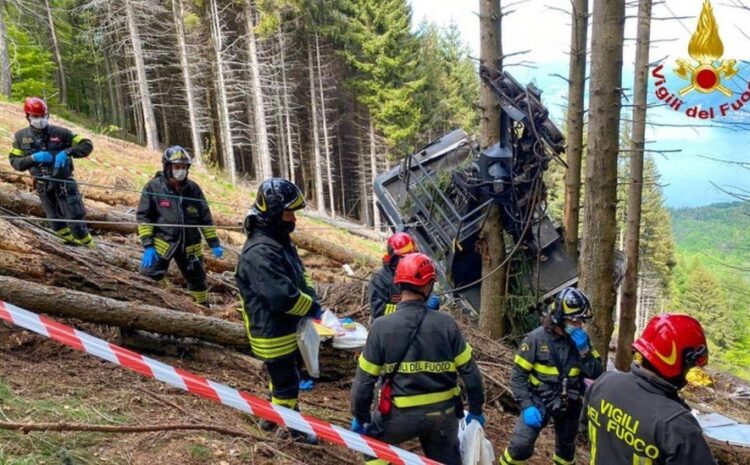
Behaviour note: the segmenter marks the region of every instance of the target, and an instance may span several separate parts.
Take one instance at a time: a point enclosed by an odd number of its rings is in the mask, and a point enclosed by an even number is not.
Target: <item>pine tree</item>
[[[737,329],[728,306],[725,294],[717,278],[699,261],[688,277],[686,290],[680,297],[680,310],[694,317],[703,323],[704,328],[710,341],[721,349],[729,349],[737,339]]]

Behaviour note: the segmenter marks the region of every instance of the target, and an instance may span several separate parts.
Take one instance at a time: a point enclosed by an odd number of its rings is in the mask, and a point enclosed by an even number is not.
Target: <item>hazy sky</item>
[[[750,12],[726,6],[734,1],[715,1],[714,12],[724,46],[724,59],[734,58],[738,61],[739,75],[725,84],[736,93],[731,99],[715,93],[707,97],[693,92],[685,98],[686,102],[679,113],[662,106],[649,109],[649,122],[678,126],[674,127],[648,127],[647,136],[650,149],[682,149],[680,153],[653,154],[661,172],[668,205],[672,207],[701,205],[733,199],[712,186],[711,182],[727,188],[734,186],[750,190],[750,172],[703,158],[707,156],[750,163],[750,132],[717,128],[710,122],[687,118],[683,111],[692,104],[700,102],[706,107],[736,99],[747,87],[750,69],[744,59],[750,60],[750,40],[743,35],[743,25],[750,24]],[[508,69],[522,82],[534,81],[543,91],[543,98],[557,121],[562,122],[568,84],[554,74],[567,76],[568,55],[570,40],[570,17],[562,12],[548,7],[557,4],[569,9],[569,1],[529,0],[513,8],[514,12],[505,18],[503,36],[506,53],[530,50],[521,58],[509,58],[511,64],[524,59],[534,63],[534,69],[516,66]],[[653,14],[652,39],[661,40],[651,48],[651,62],[664,61],[668,87],[674,92],[687,84],[673,74],[676,58],[690,59],[686,47],[696,27],[703,0],[667,0],[665,4],[655,5]],[[474,55],[478,57],[478,0],[411,0],[414,26],[424,19],[442,25],[455,23]],[[632,89],[636,18],[637,11],[633,8],[626,23],[623,87]],[[651,79],[650,103],[658,104]],[[749,104],[738,117],[747,120],[750,110]],[[630,120],[630,109],[625,109],[622,116]]]

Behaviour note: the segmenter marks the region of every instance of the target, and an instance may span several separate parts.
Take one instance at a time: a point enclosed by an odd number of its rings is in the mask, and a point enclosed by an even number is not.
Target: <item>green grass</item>
[[[211,459],[213,455],[210,449],[203,445],[199,444],[193,444],[189,446],[189,453],[192,458],[200,461],[207,462]]]

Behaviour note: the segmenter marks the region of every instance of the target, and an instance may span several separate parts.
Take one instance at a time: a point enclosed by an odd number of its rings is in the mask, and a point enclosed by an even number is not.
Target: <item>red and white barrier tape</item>
[[[321,439],[399,465],[418,465],[431,464],[440,465],[437,462],[346,429],[269,402],[260,398],[174,367],[105,341],[48,318],[20,308],[0,300],[0,319],[34,332],[76,349],[90,354],[137,372],[145,376],[250,414],[296,430],[315,435]]]

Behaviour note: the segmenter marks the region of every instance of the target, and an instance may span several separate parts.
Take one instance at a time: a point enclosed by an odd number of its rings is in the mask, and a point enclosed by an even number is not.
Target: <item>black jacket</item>
[[[472,356],[472,348],[464,339],[456,323],[450,315],[436,311],[426,311],[424,302],[399,302],[397,311],[374,321],[371,327],[363,353],[359,358],[358,368],[352,389],[351,409],[354,416],[363,421],[368,420],[370,408],[373,398],[373,389],[378,377],[394,370],[396,363],[408,344],[408,338],[418,323],[421,312],[427,312],[414,341],[410,345],[406,356],[392,382],[393,404],[399,408],[417,407],[445,402],[453,399],[460,394],[457,374],[461,375],[465,385],[470,412],[481,415],[484,399],[484,388],[481,373]]]
[[[526,335],[515,356],[511,377],[511,389],[514,397],[522,409],[535,404],[538,408],[552,400],[562,392],[561,376],[552,352],[556,353],[560,365],[567,371],[569,400],[579,400],[584,391],[583,378],[596,379],[603,373],[603,366],[598,352],[592,349],[582,358],[567,334],[560,336],[554,334],[542,325]]]
[[[9,158],[13,168],[19,171],[29,170],[33,176],[53,176],[60,179],[70,178],[73,172],[73,162],[70,158],[67,166],[59,170],[54,170],[54,162],[42,165],[34,162],[31,155],[39,151],[49,151],[54,157],[58,152],[66,151],[71,158],[85,158],[93,151],[93,145],[90,140],[75,134],[66,128],[50,125],[41,131],[28,127],[16,132]]]
[[[138,234],[144,247],[154,246],[161,257],[169,259],[178,248],[184,248],[186,253],[202,257],[201,240],[201,231],[209,246],[213,248],[220,244],[209,207],[201,188],[190,179],[184,180],[181,192],[172,189],[163,173],[158,172],[152,180],[144,187],[137,211],[137,223],[191,225],[205,225],[200,228],[186,228],[174,226],[156,226],[145,224],[138,224]]]
[[[591,465],[627,465],[640,464],[663,465],[716,465],[715,461],[702,435],[701,428],[688,407],[679,397],[676,388],[653,373],[634,363],[629,373],[608,372],[602,376],[591,386],[584,399],[584,407],[581,418],[582,427],[587,429],[591,446]]]
[[[283,357],[293,353],[297,350],[296,332],[298,324],[303,317],[314,311],[313,304],[317,299],[311,278],[306,272],[294,246],[287,235],[282,233],[277,234],[255,227],[249,234],[240,256],[235,276],[242,300],[243,308],[243,316],[253,352],[259,359],[270,360]]]
[[[373,321],[380,317],[394,312],[401,297],[400,289],[394,283],[394,271],[389,264],[384,264],[384,266],[373,275],[368,285],[368,293],[371,311],[371,320]]]

